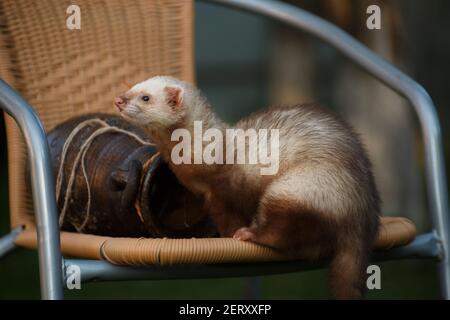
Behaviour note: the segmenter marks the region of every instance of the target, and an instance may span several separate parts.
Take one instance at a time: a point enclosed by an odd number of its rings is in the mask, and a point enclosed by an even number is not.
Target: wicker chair
[[[168,74],[194,83],[193,38],[193,1],[164,0],[135,0],[132,5],[122,0],[95,1],[77,0],[82,12],[81,30],[68,30],[65,25],[67,4],[58,0],[44,0],[37,2],[30,0],[3,0],[0,4],[0,77],[0,105],[11,117],[5,115],[8,145],[11,233],[0,240],[0,256],[17,246],[39,249],[42,298],[62,298],[62,287],[68,266],[75,264],[81,267],[82,281],[129,279],[159,279],[246,276],[299,271],[323,265],[294,261],[267,248],[226,238],[196,239],[148,239],[114,238],[58,231],[53,177],[50,168],[47,142],[40,121],[47,130],[73,116],[96,111],[109,112],[112,106],[112,97],[124,89],[123,82],[133,83],[157,74]],[[422,114],[428,146],[431,190],[431,198],[436,232],[418,236],[415,240],[415,225],[406,218],[383,218],[378,238],[375,245],[375,259],[394,259],[414,256],[441,259],[444,298],[449,298],[448,227],[445,177],[441,160],[441,147],[434,111],[423,90],[415,83],[335,27],[299,9],[275,1],[217,1],[236,6],[281,20],[304,29],[328,41],[385,82],[408,97]],[[27,148],[31,166],[33,198],[24,183]],[[79,258],[61,260],[60,249],[64,255]],[[29,216],[36,214],[37,227]]]

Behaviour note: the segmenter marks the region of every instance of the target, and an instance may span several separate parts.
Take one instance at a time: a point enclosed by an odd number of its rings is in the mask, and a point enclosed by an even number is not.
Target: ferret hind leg
[[[267,246],[298,255],[303,258],[308,259],[314,259],[327,254],[332,251],[332,247],[335,242],[334,236],[335,232],[331,217],[324,214],[310,204],[302,200],[301,187],[297,187],[303,182],[298,174],[290,173],[285,175],[269,186],[262,198],[256,219],[250,227],[242,228],[236,231],[233,237],[244,241],[248,241]]]

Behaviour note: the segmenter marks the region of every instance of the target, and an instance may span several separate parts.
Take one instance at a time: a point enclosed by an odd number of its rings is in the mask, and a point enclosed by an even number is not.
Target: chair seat
[[[202,238],[180,239],[156,238],[118,238],[66,232],[61,232],[61,245],[62,253],[66,256],[89,259],[104,260],[117,265],[139,266],[154,265],[196,264],[258,262],[295,260],[295,257],[282,254],[270,248],[229,238]],[[415,224],[410,220],[402,217],[382,217],[378,235],[374,245],[374,250],[381,251],[410,244],[415,238],[416,232]],[[36,248],[36,233],[34,228],[29,227],[16,238],[17,245],[29,248]]]

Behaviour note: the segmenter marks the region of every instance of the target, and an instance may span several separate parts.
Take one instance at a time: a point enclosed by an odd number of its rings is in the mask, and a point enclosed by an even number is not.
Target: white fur
[[[184,89],[182,83],[175,78],[163,76],[157,76],[134,85],[130,90],[125,93],[125,96],[130,99],[122,112],[124,118],[142,126],[152,126],[156,128],[166,128],[175,124],[183,117],[184,113],[182,109],[178,110],[174,110],[168,105],[166,89],[168,87],[178,87],[182,92],[182,105],[183,101]],[[143,95],[147,95],[151,98],[147,103],[141,99]]]

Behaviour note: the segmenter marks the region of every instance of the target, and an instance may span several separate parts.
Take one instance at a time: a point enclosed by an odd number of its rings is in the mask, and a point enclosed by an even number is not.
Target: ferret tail
[[[346,243],[340,243],[335,252],[330,265],[329,274],[329,279],[331,291],[334,298],[339,299],[362,299],[366,289],[366,271],[368,260],[368,252],[370,252],[357,242],[352,244]]]

